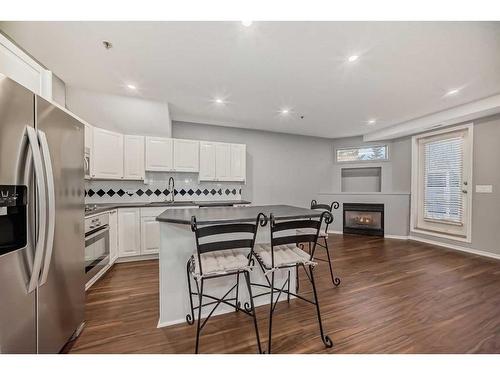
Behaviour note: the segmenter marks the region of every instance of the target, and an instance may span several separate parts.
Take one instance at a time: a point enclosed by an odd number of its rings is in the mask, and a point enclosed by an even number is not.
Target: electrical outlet
[[[476,185],[476,193],[492,193],[493,191],[493,186],[491,185]]]

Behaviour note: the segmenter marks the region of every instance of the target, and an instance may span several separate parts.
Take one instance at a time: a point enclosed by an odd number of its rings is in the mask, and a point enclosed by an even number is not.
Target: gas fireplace
[[[360,234],[382,236],[384,236],[384,204],[351,203],[343,203],[343,233]]]

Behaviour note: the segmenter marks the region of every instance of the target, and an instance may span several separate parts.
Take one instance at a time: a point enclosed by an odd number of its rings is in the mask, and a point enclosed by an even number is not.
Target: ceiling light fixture
[[[132,90],[136,90],[138,88],[134,85],[132,84],[128,84],[126,85],[128,89]]]
[[[349,56],[348,59],[349,62],[354,62],[358,60],[359,58],[359,56],[357,55],[351,55],[353,56]]]
[[[251,26],[253,22],[250,20],[245,20],[241,21],[242,25],[246,27],[247,27]]]
[[[219,98],[216,98],[215,101],[215,103],[219,104],[223,104],[225,103],[223,99]]]
[[[450,90],[444,95],[449,96],[454,95],[458,93],[459,93],[460,90],[458,89],[453,89],[451,90]]]
[[[285,115],[289,114],[290,110],[285,108],[283,109],[281,109],[280,112],[282,115]]]
[[[376,120],[374,119],[370,119],[369,121],[368,119],[368,124],[371,125],[375,124],[376,122]]]

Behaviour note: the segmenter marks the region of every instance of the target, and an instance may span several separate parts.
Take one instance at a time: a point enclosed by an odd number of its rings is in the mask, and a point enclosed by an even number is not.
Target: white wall
[[[171,137],[172,131],[168,103],[164,102],[148,100],[132,96],[122,96],[114,95],[92,91],[67,85],[66,88],[66,107],[71,111],[93,125],[99,127],[120,132],[125,134],[154,135],[167,137]]]
[[[331,140],[318,138],[260,131],[181,122],[173,121],[173,137],[247,144],[247,184],[242,186],[242,198],[250,200],[254,204],[286,204],[304,207],[309,207],[311,199],[316,199],[319,191],[332,189],[333,148]]]

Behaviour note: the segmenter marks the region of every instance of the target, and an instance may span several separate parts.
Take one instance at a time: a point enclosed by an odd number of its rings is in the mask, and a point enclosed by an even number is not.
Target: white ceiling
[[[172,119],[334,138],[364,134],[388,126],[495,94],[500,92],[500,22],[255,22],[248,28],[237,22],[3,22],[0,27],[21,46],[70,85],[109,93],[133,95],[170,102]],[[104,50],[101,40],[110,40],[114,46],[111,50]],[[293,109],[290,116],[282,116],[277,112],[284,107]],[[140,89],[135,94],[125,87],[125,83],[133,83]],[[227,103],[221,106],[213,102],[214,97],[224,97]],[[455,88],[462,89],[457,95],[445,96],[445,92]],[[361,57],[354,63],[347,63],[347,57],[355,54]],[[370,118],[377,118],[376,125],[366,125]]]

